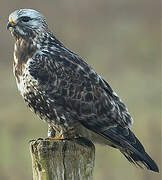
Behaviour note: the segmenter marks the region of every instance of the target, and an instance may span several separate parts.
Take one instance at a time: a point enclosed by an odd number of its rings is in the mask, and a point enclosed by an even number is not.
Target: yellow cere
[[[14,25],[16,25],[16,24],[13,19],[12,16],[9,21],[11,23]]]

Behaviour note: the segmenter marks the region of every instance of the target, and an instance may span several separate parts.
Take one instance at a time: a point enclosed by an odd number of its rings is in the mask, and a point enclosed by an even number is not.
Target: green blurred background
[[[44,1],[40,0],[11,0],[1,0],[0,13],[0,55],[0,133],[0,180],[27,180],[32,179],[31,163],[28,140],[40,137],[46,137],[47,131],[47,125],[39,120],[36,116],[27,109],[17,90],[15,80],[12,73],[13,53],[13,46],[14,42],[6,28],[9,14],[16,9],[23,8],[33,8],[43,13],[47,18],[48,23],[58,39],[59,39],[72,50],[85,58],[88,63],[100,74],[105,78],[126,104],[134,119],[134,125],[132,129],[142,142],[147,151],[160,167],[161,151],[161,125],[160,121],[161,117],[160,96],[160,36],[160,0],[53,0]],[[136,168],[129,164],[127,160],[116,150],[109,147],[104,147],[96,146],[96,159],[94,175],[94,180],[160,180],[160,174],[154,173]]]

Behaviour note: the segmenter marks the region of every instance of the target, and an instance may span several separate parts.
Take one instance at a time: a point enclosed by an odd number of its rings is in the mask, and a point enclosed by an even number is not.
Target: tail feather
[[[143,169],[153,170],[151,171],[159,172],[159,170],[156,164],[150,157],[146,152],[141,154],[142,153],[137,152],[139,153],[129,152],[128,153],[125,151],[126,152],[122,151],[121,151],[123,155],[127,158],[129,162],[133,163],[134,165]]]
[[[117,147],[128,160],[130,162],[141,168],[146,169],[153,170],[151,171],[159,172],[158,166],[156,164],[147,153],[146,153],[144,148],[140,142],[135,135],[131,132],[129,128],[124,128],[120,126],[119,126],[108,129],[100,134],[111,142]]]

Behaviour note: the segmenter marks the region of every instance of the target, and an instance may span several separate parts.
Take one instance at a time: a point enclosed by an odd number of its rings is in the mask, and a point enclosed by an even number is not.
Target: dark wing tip
[[[111,128],[102,133],[101,135],[113,143],[121,152],[128,160],[130,162],[139,167],[143,169],[147,169],[155,172],[159,172],[158,166],[156,164],[146,152],[143,146],[134,134],[127,128],[123,128],[118,126],[118,127]]]
[[[134,153],[130,152],[132,153],[123,152],[121,151],[128,160],[128,161],[132,163],[138,167],[142,168],[143,169],[152,170],[150,171],[158,172],[159,174],[159,170],[157,165],[156,164],[150,157],[147,153],[143,154],[141,154],[133,152]]]
[[[155,172],[159,172],[159,169],[157,165],[154,160],[153,161],[147,153],[144,154],[144,155],[147,160],[147,162],[146,162],[149,168],[149,170],[151,170]]]

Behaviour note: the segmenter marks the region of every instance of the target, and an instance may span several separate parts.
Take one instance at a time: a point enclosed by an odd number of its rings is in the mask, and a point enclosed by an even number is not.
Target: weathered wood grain
[[[95,147],[90,141],[83,138],[77,138],[79,139],[67,140],[61,140],[53,141],[42,140],[32,141],[30,144],[30,149],[32,160],[33,176],[33,180],[92,180],[93,178],[93,171],[95,156]]]

